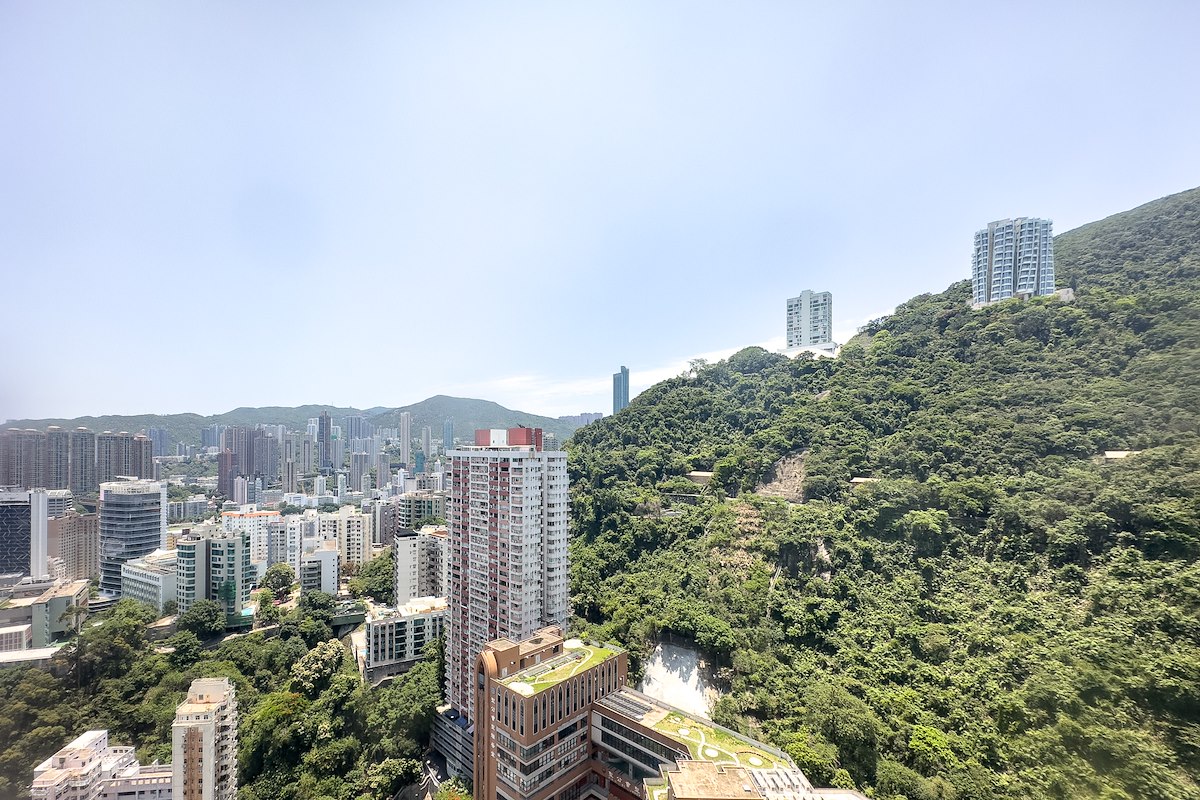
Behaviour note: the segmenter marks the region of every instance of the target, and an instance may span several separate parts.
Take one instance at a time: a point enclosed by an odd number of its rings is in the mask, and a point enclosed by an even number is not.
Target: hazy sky
[[[626,364],[634,391],[681,370],[687,358],[762,343],[782,346],[785,299],[805,288],[833,291],[836,339],[906,299],[968,276],[972,232],[993,219],[1023,215],[1053,218],[1056,233],[1200,183],[1200,3],[720,3],[216,3],[0,2],[0,320],[0,419],[111,413],[219,412],[241,405],[404,405],[437,393],[479,397],[549,416],[611,408],[611,372]]]

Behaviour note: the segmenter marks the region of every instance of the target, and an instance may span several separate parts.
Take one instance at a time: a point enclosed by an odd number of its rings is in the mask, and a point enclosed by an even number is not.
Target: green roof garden
[[[726,729],[673,710],[653,723],[653,729],[686,746],[693,759],[754,769],[788,768],[793,766],[778,754],[736,734]]]
[[[501,684],[524,696],[531,696],[553,687],[568,679],[581,674],[623,651],[615,646],[594,644],[574,639],[564,642],[564,652],[538,664],[526,668],[501,680]]]

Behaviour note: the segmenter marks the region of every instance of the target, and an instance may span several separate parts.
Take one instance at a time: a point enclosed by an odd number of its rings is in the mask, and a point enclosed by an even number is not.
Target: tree
[[[291,589],[296,579],[295,571],[291,566],[285,563],[277,563],[268,567],[259,583],[260,588],[270,590],[274,597],[286,597],[290,595]]]
[[[262,589],[254,595],[257,602],[257,612],[256,619],[260,624],[267,625],[278,622],[281,618],[281,613],[278,607],[274,605],[275,595],[268,589]]]
[[[390,548],[382,554],[364,564],[359,571],[358,576],[352,579],[349,583],[351,593],[357,597],[370,597],[381,604],[390,605],[395,604],[395,558],[394,549]]]
[[[293,690],[310,698],[316,698],[327,686],[341,666],[346,654],[345,648],[336,639],[330,639],[316,646],[293,666],[291,673]]]
[[[434,795],[434,800],[470,800],[471,796],[471,791],[469,786],[456,777],[452,777],[442,783],[437,791]]]
[[[185,669],[199,660],[203,653],[202,643],[195,633],[185,630],[176,633],[166,641],[166,645],[173,648],[173,652],[168,657],[171,666],[177,669]]]
[[[180,631],[190,632],[200,639],[208,639],[222,634],[226,626],[226,614],[221,604],[210,600],[198,600],[186,611],[179,615],[176,628]]]

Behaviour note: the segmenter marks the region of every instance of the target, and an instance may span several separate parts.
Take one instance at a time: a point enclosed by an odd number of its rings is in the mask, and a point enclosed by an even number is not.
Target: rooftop
[[[570,639],[563,642],[563,652],[541,663],[529,667],[500,680],[502,684],[516,692],[525,696],[531,696],[557,685],[563,681],[582,673],[623,651],[615,646],[585,643],[577,639]]]
[[[631,718],[686,747],[693,759],[757,770],[794,767],[791,761],[782,753],[727,729],[674,708],[629,688],[623,688],[599,700],[598,704]]]
[[[701,797],[707,800],[737,800],[741,798],[761,798],[762,794],[757,790],[751,777],[745,769],[727,765],[718,765],[711,762],[698,761],[692,762],[682,761],[676,770],[670,770],[666,774],[673,796],[679,800],[693,800]]]

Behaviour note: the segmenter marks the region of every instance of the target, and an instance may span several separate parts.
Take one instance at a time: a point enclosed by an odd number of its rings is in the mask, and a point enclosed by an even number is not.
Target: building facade
[[[48,426],[46,434],[46,460],[44,488],[52,490],[61,489],[68,489],[70,485],[70,433],[58,426]]]
[[[830,292],[814,292],[810,290],[803,290],[800,295],[787,299],[786,316],[786,344],[787,348],[800,347],[819,347],[832,345],[832,296]]]
[[[206,678],[193,680],[186,700],[177,709],[172,729],[172,780],[175,800],[235,800],[237,792],[237,757],[238,723],[236,695],[232,683],[226,678]]]
[[[39,489],[26,490],[3,486],[0,490],[0,574],[18,574],[40,579],[48,576],[48,504],[47,491]]]
[[[91,730],[81,735],[34,768],[31,793],[34,800],[97,800],[135,798],[139,800],[170,800],[172,785],[171,767],[142,767],[136,757],[135,748],[109,746],[107,730]]]
[[[1045,296],[1055,293],[1055,279],[1052,225],[1050,220],[1031,218],[1016,218],[992,222],[975,234],[972,264],[972,285],[973,305],[977,308],[1017,296]]]
[[[222,529],[228,532],[245,532],[249,538],[251,563],[266,565],[269,559],[269,533],[271,523],[281,520],[280,512],[273,510],[247,510],[243,511],[226,511],[221,514]]]
[[[150,605],[161,614],[167,602],[177,602],[177,551],[159,549],[141,558],[133,559],[122,564],[122,597],[139,601]]]
[[[393,536],[395,570],[394,585],[396,604],[403,604],[415,598],[428,597],[446,597],[449,585],[448,531],[444,528],[428,526],[418,531],[400,529]]]
[[[373,683],[384,677],[402,672],[422,658],[425,646],[443,634],[448,608],[445,598],[421,597],[400,604],[394,609],[372,609],[366,621],[364,665],[368,682]]]
[[[48,556],[62,564],[63,577],[71,580],[88,580],[99,575],[99,525],[97,513],[81,514],[72,510],[59,516],[49,518],[47,525]]]
[[[347,505],[339,508],[337,512],[319,514],[319,531],[322,538],[336,542],[342,564],[362,564],[369,558],[372,524],[372,516],[363,514],[355,507]]]
[[[486,644],[474,669],[479,713],[473,736],[475,772],[474,795],[477,800],[661,800],[866,800],[855,791],[815,789],[786,753],[635,691],[626,686],[627,654],[614,646],[563,638],[559,628],[550,627],[521,643],[503,639]]]
[[[618,372],[613,374],[613,414],[625,408],[629,405],[629,371],[627,367],[621,366]]]
[[[77,495],[94,495],[98,490],[98,483],[96,475],[96,435],[86,427],[77,427],[70,435],[70,471],[69,488]]]
[[[447,643],[447,700],[457,713],[473,721],[475,697],[473,683],[476,659],[486,643],[502,637],[521,642],[548,625],[564,626],[568,612],[567,502],[568,484],[565,452],[543,451],[541,429],[476,430],[474,445],[451,450],[449,544],[449,617]],[[441,749],[452,772],[470,775],[470,743],[463,741],[467,725],[441,729]]]
[[[165,485],[157,482],[138,480],[127,480],[101,483],[99,507],[100,591],[116,598],[121,595],[121,566],[124,562],[143,556],[164,545],[166,536],[167,492]]]
[[[177,563],[176,599],[179,613],[184,613],[198,600],[212,600],[221,604],[226,614],[227,626],[236,627],[254,621],[244,614],[250,601],[251,589],[255,582],[256,572],[251,561],[250,533],[244,530],[223,530],[219,532],[209,530],[187,532],[176,541]]]
[[[336,595],[338,589],[339,567],[339,555],[336,543],[332,541],[327,541],[301,554],[298,575],[301,592],[321,591],[331,595]]]

